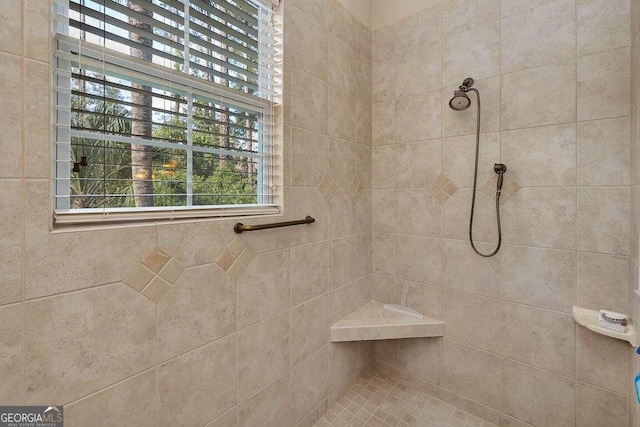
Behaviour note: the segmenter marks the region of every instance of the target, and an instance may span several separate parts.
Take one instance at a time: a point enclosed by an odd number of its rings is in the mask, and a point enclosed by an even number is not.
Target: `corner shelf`
[[[592,331],[609,337],[629,342],[633,347],[637,347],[636,336],[635,326],[631,323],[627,324],[627,332],[620,332],[604,328],[599,325],[599,311],[587,309],[581,307],[573,306],[573,315],[574,319],[579,325],[583,326]]]
[[[375,301],[371,301],[330,327],[330,342],[378,340],[429,337],[444,336],[444,321],[426,317],[421,319],[384,308],[382,303]]]

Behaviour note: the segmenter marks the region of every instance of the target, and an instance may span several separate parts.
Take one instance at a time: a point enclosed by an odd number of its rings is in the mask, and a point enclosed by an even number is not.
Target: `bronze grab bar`
[[[252,231],[290,226],[304,224],[310,224],[315,222],[314,218],[310,216],[306,216],[306,218],[302,220],[289,221],[276,223],[255,225],[245,225],[242,223],[235,223],[234,228],[235,233],[239,234],[245,231]]]

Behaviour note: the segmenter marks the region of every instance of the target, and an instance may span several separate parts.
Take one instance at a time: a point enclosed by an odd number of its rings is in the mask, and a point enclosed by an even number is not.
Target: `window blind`
[[[137,217],[146,219],[277,213],[276,170],[277,157],[273,137],[273,105],[276,45],[271,8],[252,0],[56,0],[54,69],[55,197],[55,218],[57,223],[128,220]]]

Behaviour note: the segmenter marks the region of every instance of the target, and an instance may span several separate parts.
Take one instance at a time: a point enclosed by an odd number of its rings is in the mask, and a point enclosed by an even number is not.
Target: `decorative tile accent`
[[[240,237],[236,236],[226,249],[220,256],[216,262],[228,275],[237,280],[243,273],[256,256],[255,251],[243,240]]]
[[[347,194],[352,200],[354,204],[358,201],[364,190],[364,188],[360,180],[356,174],[347,189]]]
[[[363,426],[431,426],[454,427],[494,427],[496,426],[434,397],[427,395],[416,388],[376,372],[370,374],[365,373],[338,402],[337,402],[315,423],[314,427]]]
[[[157,303],[159,302],[166,292],[182,273],[186,269],[182,264],[159,248],[155,248],[150,254],[129,273],[123,282],[146,297]]]
[[[521,189],[521,187],[518,183],[507,177],[505,177],[503,181],[503,185],[500,200],[501,205],[507,201]],[[486,182],[481,189],[486,195],[494,200],[496,191],[497,176],[493,177]]]
[[[445,174],[440,174],[436,179],[432,181],[427,184],[427,190],[442,204],[452,195],[459,189]]]
[[[331,178],[327,173],[323,179],[318,186],[319,191],[320,191],[327,202],[328,202],[332,199],[334,195],[337,190],[337,187]]]

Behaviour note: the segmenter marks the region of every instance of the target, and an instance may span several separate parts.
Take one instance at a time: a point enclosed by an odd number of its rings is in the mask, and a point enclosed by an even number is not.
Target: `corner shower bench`
[[[444,321],[426,317],[421,319],[384,308],[384,304],[376,301],[371,301],[330,327],[330,342],[378,340],[429,337],[438,337],[444,335]]]

